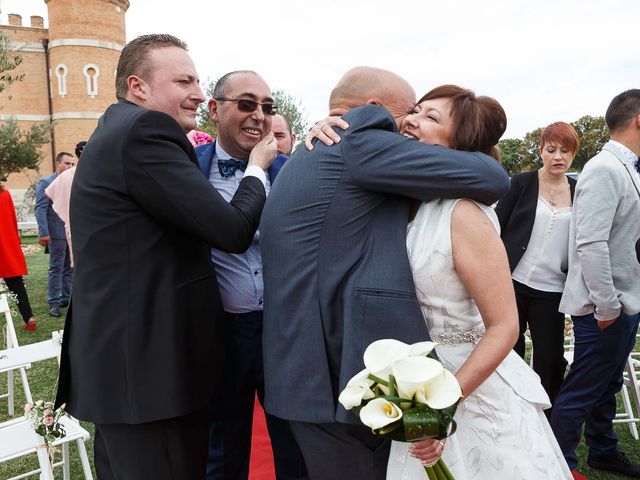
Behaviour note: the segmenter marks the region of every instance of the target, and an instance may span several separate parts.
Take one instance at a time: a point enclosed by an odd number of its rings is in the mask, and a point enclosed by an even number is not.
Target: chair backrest
[[[61,353],[61,345],[57,341],[51,340],[46,341],[0,350],[0,373],[13,371],[23,369],[33,363],[53,358],[59,358]],[[33,401],[29,387],[25,377],[23,379],[26,401],[32,403]]]
[[[18,342],[10,307],[8,301],[7,294],[0,294],[0,316],[4,316],[5,321],[6,325],[6,348],[18,346]]]

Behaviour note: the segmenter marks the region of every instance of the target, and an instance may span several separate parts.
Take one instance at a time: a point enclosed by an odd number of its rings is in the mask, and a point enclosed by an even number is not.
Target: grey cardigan
[[[640,181],[631,162],[609,141],[598,154],[588,162],[578,179],[571,223],[569,245],[569,271],[559,311],[574,315],[584,315],[595,312],[595,319],[606,320],[617,318],[621,312],[630,315],[640,312],[640,265],[636,257],[635,246],[640,236],[640,198],[634,185],[640,190]]]

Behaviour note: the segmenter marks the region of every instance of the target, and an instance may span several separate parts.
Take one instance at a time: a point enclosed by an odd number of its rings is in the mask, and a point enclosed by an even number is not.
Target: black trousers
[[[337,423],[319,424],[291,421],[290,426],[303,454],[309,475],[310,480],[385,480],[391,442],[381,437],[374,435],[369,428],[362,425],[350,425]]]
[[[24,322],[27,323],[33,315],[28,296],[22,276],[18,276],[16,277],[5,277],[4,280],[9,290],[17,296],[19,310]]]
[[[95,466],[98,480],[203,480],[205,475],[207,452],[207,434],[206,407],[196,412],[184,416],[142,424],[96,424],[94,446]]]
[[[540,291],[514,281],[514,286],[519,317],[519,337],[514,349],[523,359],[525,352],[524,333],[528,324],[531,336],[533,349],[533,369],[540,377],[542,385],[549,396],[552,406],[558,394],[564,378],[567,362],[564,357],[564,324],[565,315],[558,311],[562,293]],[[551,412],[551,408],[545,411],[549,418]]]
[[[264,406],[264,382],[262,348],[262,333],[263,311],[255,311],[241,314],[225,313],[225,340],[226,352],[223,385],[219,392],[211,401],[209,407],[209,450],[207,464],[207,480],[247,480],[249,473],[253,413],[256,394],[260,403]],[[265,417],[273,453],[276,478],[280,480],[304,480],[308,479],[303,457],[292,433],[288,422],[267,413]]]

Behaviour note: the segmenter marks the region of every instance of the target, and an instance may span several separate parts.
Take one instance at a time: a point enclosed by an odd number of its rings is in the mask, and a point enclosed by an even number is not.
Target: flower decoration
[[[374,434],[395,440],[408,442],[421,440],[426,438],[443,439],[455,432],[456,424],[453,418],[458,403],[462,397],[462,392],[455,376],[438,361],[434,350],[435,342],[421,342],[410,345],[394,339],[383,339],[371,343],[364,352],[363,359],[366,368],[349,380],[338,399],[345,409],[350,410],[359,415],[361,422],[371,428]],[[440,458],[435,465],[425,468],[429,480],[452,480],[453,476]]]
[[[214,139],[210,135],[202,131],[192,130],[187,133],[187,137],[193,146],[197,146],[212,143]]]
[[[25,404],[24,409],[25,417],[30,423],[35,432],[43,438],[51,461],[53,461],[54,450],[52,444],[56,439],[63,438],[66,434],[64,427],[59,421],[66,414],[64,409],[65,405],[60,406],[58,409],[54,409],[54,403],[41,400],[37,400],[34,404],[29,403]]]

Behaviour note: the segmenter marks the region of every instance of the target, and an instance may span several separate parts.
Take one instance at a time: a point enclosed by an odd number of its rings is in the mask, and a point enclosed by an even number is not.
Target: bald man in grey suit
[[[363,368],[362,353],[371,342],[383,338],[394,338],[411,343],[430,338],[418,304],[405,245],[406,229],[413,200],[423,201],[441,197],[469,197],[492,204],[510,188],[507,175],[495,160],[483,154],[457,151],[418,142],[397,134],[401,120],[416,104],[415,92],[405,80],[388,71],[361,66],[348,72],[333,90],[330,101],[332,115],[343,115],[350,126],[343,134],[341,143],[334,147],[317,144],[313,150],[298,149],[282,169],[265,207],[260,227],[265,283],[263,350],[264,354],[266,408],[269,413],[290,421],[312,479],[384,479],[389,446],[386,440],[375,436],[336,401],[341,390],[355,373]]]

